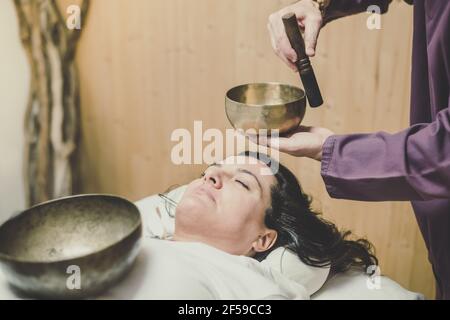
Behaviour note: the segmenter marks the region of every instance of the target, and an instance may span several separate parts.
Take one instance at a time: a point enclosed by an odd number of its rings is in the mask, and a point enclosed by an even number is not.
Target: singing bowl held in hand
[[[0,228],[0,262],[6,277],[10,284],[21,293],[34,298],[76,299],[95,296],[116,283],[131,267],[138,254],[142,228],[140,213],[134,204],[120,197],[105,195],[80,195],[51,201],[32,207],[6,222]]]
[[[298,128],[304,118],[306,110],[306,99],[304,91],[294,86],[276,83],[255,83],[238,86],[229,90],[226,95],[226,113],[230,122],[235,129],[241,129],[245,131],[252,129],[258,134],[260,130],[266,130],[269,134],[274,130],[278,130],[281,135]]]

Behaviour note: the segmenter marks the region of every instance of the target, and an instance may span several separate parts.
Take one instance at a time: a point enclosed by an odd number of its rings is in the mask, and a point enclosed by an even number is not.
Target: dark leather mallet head
[[[299,28],[296,15],[293,13],[288,13],[282,17],[287,36],[290,42],[298,57],[296,63],[305,91],[309,104],[313,108],[321,106],[323,102],[322,96],[311,64],[309,58],[306,54],[305,49],[305,44]]]

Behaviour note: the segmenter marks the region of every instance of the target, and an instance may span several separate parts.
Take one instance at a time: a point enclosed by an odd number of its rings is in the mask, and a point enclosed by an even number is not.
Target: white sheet
[[[289,280],[279,273],[268,268],[264,265],[251,258],[240,256],[234,256],[201,243],[174,242],[172,241],[147,238],[143,238],[141,252],[131,272],[117,285],[97,299],[127,299],[131,300],[154,299],[208,300],[213,299],[239,300],[244,299],[256,300],[267,299],[309,299],[306,289],[302,286]],[[18,299],[8,286],[2,272],[0,272],[0,300],[9,299]],[[83,274],[81,269],[81,280]]]
[[[248,299],[255,300],[272,298],[283,299],[310,299],[304,287],[265,267],[252,258],[231,255],[204,244],[198,243],[177,242],[144,238],[143,245],[140,258],[132,273],[121,283],[102,296],[101,299],[186,299],[190,300],[203,299]]]

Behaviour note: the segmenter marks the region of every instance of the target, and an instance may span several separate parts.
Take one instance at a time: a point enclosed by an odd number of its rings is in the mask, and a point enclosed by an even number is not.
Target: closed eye
[[[250,190],[248,186],[249,185],[247,185],[241,181],[240,180],[236,180],[236,182],[237,182],[246,189],[249,190]]]

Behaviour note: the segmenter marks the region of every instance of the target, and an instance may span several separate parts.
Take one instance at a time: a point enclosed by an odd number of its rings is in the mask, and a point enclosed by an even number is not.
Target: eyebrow
[[[262,195],[263,193],[263,189],[259,179],[258,178],[255,174],[250,171],[245,169],[240,168],[236,171],[247,174],[253,177],[256,181],[260,189],[261,193]],[[223,165],[218,163],[214,163],[209,166],[210,167],[223,167]]]

